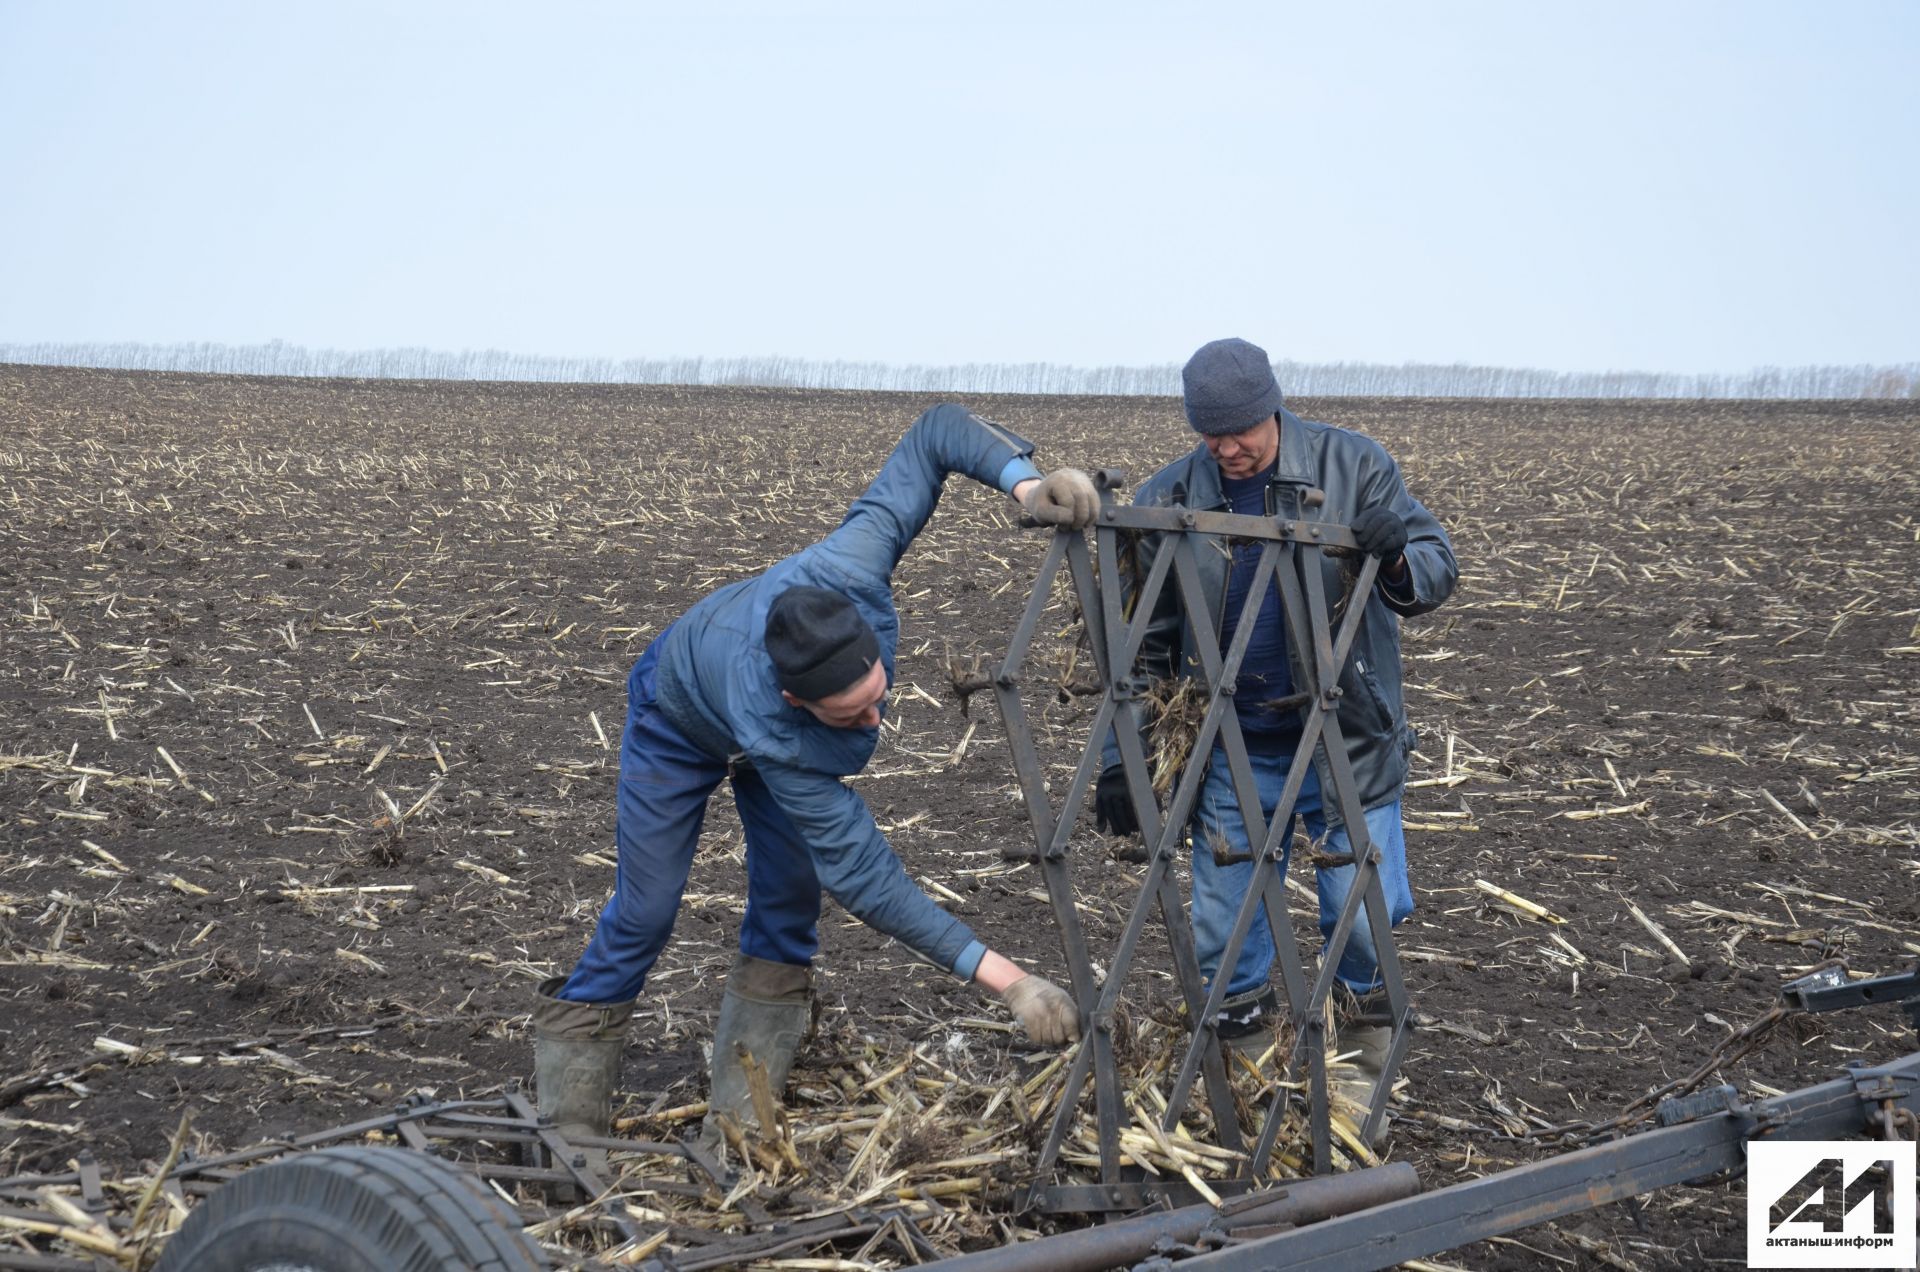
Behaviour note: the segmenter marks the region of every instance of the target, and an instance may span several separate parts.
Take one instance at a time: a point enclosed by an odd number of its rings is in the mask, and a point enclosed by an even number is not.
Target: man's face
[[[846,689],[822,699],[811,701],[801,699],[783,690],[783,696],[789,705],[804,708],[823,724],[831,727],[848,729],[876,727],[880,720],[880,706],[884,702],[888,686],[884,664],[877,659],[862,678]]]
[[[1251,477],[1263,471],[1274,461],[1278,449],[1279,429],[1277,417],[1272,416],[1238,433],[1205,436],[1205,445],[1225,477],[1237,479]]]

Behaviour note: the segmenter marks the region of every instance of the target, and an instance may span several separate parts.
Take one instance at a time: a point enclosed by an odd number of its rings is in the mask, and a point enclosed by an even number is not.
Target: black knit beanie
[[[775,667],[779,686],[799,699],[817,701],[845,690],[865,676],[879,655],[878,638],[850,600],[837,592],[810,586],[795,586],[778,595],[769,610],[764,637],[765,647]]]

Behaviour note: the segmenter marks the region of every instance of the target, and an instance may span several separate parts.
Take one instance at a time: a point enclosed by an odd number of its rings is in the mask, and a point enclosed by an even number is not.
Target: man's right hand
[[[1096,828],[1109,833],[1124,835],[1138,833],[1139,826],[1122,765],[1115,764],[1103,770],[1098,780],[1094,797],[1094,805]]]
[[[1099,510],[1099,492],[1088,474],[1076,469],[1065,468],[1052,471],[1026,491],[1022,504],[1028,514],[1039,524],[1079,530],[1092,522]]]

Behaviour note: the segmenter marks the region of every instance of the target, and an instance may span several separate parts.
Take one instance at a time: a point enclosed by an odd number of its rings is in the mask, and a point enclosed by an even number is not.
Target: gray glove
[[[1080,529],[1092,522],[1099,511],[1099,495],[1089,475],[1077,469],[1063,468],[1049,473],[1029,490],[1023,504],[1028,515],[1043,525]]]
[[[1078,1039],[1080,1035],[1077,1007],[1071,995],[1042,976],[1028,974],[1007,987],[1000,995],[1032,1040],[1043,1045],[1058,1046]]]

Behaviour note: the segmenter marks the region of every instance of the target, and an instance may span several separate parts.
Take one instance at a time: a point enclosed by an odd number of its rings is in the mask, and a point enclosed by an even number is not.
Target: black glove
[[[1098,780],[1094,798],[1095,823],[1098,830],[1122,835],[1138,833],[1139,828],[1122,765],[1116,764],[1104,769]]]
[[[1350,527],[1362,551],[1389,563],[1402,554],[1408,543],[1407,527],[1403,518],[1388,507],[1376,506],[1361,511],[1353,520]]]

